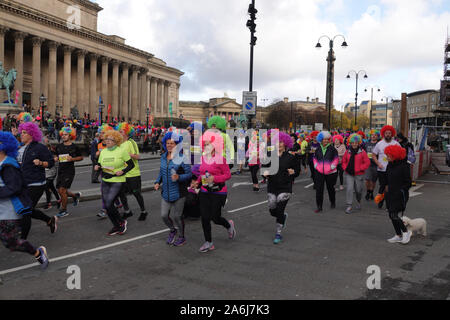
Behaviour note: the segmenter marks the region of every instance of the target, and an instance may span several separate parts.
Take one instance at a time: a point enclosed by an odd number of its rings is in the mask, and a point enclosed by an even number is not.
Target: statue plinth
[[[8,113],[11,114],[18,114],[22,112],[23,112],[23,108],[16,104],[2,103],[0,103],[0,114],[2,118],[6,116]]]

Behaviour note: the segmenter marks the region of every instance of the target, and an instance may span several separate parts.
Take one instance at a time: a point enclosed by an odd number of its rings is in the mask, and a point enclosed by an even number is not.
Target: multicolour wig
[[[402,147],[399,145],[392,145],[387,147],[386,147],[384,151],[385,154],[391,156],[394,160],[394,161],[406,159],[406,150]]]
[[[358,133],[354,133],[350,135],[348,139],[348,145],[351,145],[351,143],[356,142],[359,144],[357,145],[361,145],[363,139],[362,138]]]
[[[329,131],[322,131],[318,134],[317,139],[317,141],[320,143],[322,143],[323,139],[331,139],[331,135]]]
[[[98,133],[103,133],[109,130],[114,130],[114,128],[109,125],[105,123],[101,125],[98,129]]]
[[[375,129],[371,129],[373,130],[369,130],[371,131],[369,132],[370,136],[374,135],[378,135],[376,136],[380,137],[380,131]]]
[[[71,127],[63,127],[60,131],[59,133],[61,137],[63,134],[64,133],[68,133],[70,136],[71,140],[75,140],[76,136],[76,129]]]
[[[226,127],[227,123],[225,119],[219,116],[214,116],[210,118],[208,122],[208,128],[211,129],[214,124],[216,128],[224,132],[226,131]]]
[[[33,122],[25,122],[21,124],[20,123],[18,130],[20,134],[22,131],[26,131],[32,138],[34,142],[41,142],[42,140],[43,135],[42,132],[37,124]]]
[[[167,153],[167,149],[166,142],[169,140],[173,140],[175,143],[177,145],[183,141],[183,137],[174,132],[170,132],[166,133],[162,140],[162,146],[165,152],[166,151]]]
[[[386,131],[391,131],[392,135],[392,137],[396,136],[396,132],[395,128],[389,125],[385,125],[381,130],[381,137],[385,138],[384,137],[384,135]]]
[[[111,138],[115,141],[116,145],[119,146],[123,143],[123,137],[118,131],[112,130],[108,130],[104,132],[104,139]]]
[[[24,112],[23,112],[18,115],[18,121],[23,121],[25,123],[34,121],[33,120],[33,119],[30,113]]]
[[[124,122],[117,125],[116,130],[120,132],[121,131],[122,131],[129,137],[133,136],[135,134],[135,130],[133,126],[128,123]]]
[[[19,144],[17,140],[12,133],[0,131],[0,151],[4,152],[7,156],[15,159],[17,156],[18,152]]]
[[[344,140],[342,136],[340,135],[334,135],[332,139],[333,143],[337,140],[340,141],[341,144],[345,143],[344,142]]]

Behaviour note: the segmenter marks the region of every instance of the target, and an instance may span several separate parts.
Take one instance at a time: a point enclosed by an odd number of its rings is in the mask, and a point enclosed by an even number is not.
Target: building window
[[[427,97],[424,97],[424,102],[427,102]]]

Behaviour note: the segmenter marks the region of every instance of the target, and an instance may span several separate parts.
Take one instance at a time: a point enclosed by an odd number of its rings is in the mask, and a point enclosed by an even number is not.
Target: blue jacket
[[[161,156],[161,160],[160,171],[157,179],[155,183],[161,184],[161,192],[163,199],[169,202],[174,202],[183,197],[187,195],[187,187],[190,180],[192,176],[191,169],[190,165],[185,164],[185,158],[181,164],[175,164],[173,160],[171,160],[167,164],[167,152]],[[172,174],[171,172],[174,168],[179,176],[179,181],[173,182],[171,178]]]
[[[45,168],[41,167],[35,166],[33,160],[38,159],[43,162],[48,162],[48,168],[52,168],[55,165],[52,153],[48,149],[45,145],[37,142],[31,142],[26,148],[23,155],[21,166],[22,171],[25,182],[27,186],[34,183],[46,182],[45,172]]]
[[[29,197],[19,165],[16,160],[10,157],[7,157],[0,167],[0,199],[7,199],[11,200],[15,213],[19,215],[23,215],[31,213],[32,209],[31,210],[32,203]],[[11,213],[2,212],[0,215],[10,216]]]

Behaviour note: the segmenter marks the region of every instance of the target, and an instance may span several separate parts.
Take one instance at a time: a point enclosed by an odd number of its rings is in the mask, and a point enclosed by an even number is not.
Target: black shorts
[[[66,189],[70,189],[74,179],[75,174],[60,173],[57,178],[56,187],[57,189],[62,188]]]
[[[124,183],[124,190],[128,193],[141,192],[141,176],[136,176],[138,177],[132,177],[126,178],[126,183]]]

